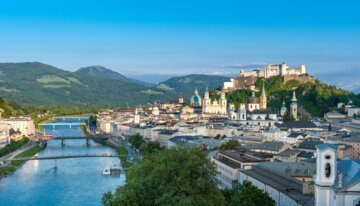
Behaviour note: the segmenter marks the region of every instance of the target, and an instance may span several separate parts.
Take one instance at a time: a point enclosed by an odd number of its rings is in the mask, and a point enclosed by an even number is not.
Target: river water
[[[114,191],[120,185],[125,184],[125,175],[117,176],[103,176],[101,170],[114,164],[119,164],[119,158],[73,158],[75,159],[41,160],[27,161],[24,165],[11,175],[0,180],[0,206],[21,206],[25,205],[48,206],[62,205],[67,206],[96,206],[101,205],[101,198],[103,193],[110,191]],[[61,141],[57,140],[48,141],[47,148],[38,153],[39,157],[44,156],[49,156],[75,154],[116,154],[116,151],[110,147],[91,141],[90,145],[86,145],[86,140],[66,140],[64,146],[61,145]],[[55,136],[77,136],[82,135],[81,130],[78,125],[66,126],[58,126],[54,129],[49,125],[44,127],[46,134],[51,134]],[[84,121],[84,119],[66,119],[65,121],[74,123]],[[64,120],[59,120],[56,122],[64,122]]]

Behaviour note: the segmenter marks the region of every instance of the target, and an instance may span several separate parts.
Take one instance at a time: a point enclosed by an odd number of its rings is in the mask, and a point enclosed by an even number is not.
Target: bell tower
[[[338,146],[331,144],[324,143],[322,144],[316,145],[316,174],[314,178],[315,180],[315,198],[316,206],[332,206],[334,201],[334,193],[332,187],[334,184],[337,173],[337,154]]]
[[[297,120],[297,116],[298,108],[297,100],[295,90],[293,91],[293,95],[290,106],[290,112],[292,116],[293,116],[295,120]]]

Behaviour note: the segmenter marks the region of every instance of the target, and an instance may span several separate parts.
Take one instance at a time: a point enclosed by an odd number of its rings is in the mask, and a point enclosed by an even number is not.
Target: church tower
[[[334,193],[332,187],[334,184],[337,173],[337,154],[338,146],[330,144],[325,143],[316,145],[316,174],[314,178],[315,180],[315,206],[332,206],[334,203]]]
[[[203,107],[202,109],[203,113],[207,113],[210,111],[208,111],[211,104],[211,100],[209,96],[209,93],[207,85],[206,88],[203,100]]]
[[[239,118],[237,119],[242,120],[246,120],[246,114],[247,116],[246,111],[246,105],[244,104],[240,104],[238,112]]]
[[[260,109],[265,110],[267,109],[267,99],[264,85],[263,83],[262,93],[260,97]]]
[[[226,96],[224,91],[222,91],[219,104],[220,104],[221,112],[222,114],[226,114],[227,112],[227,101]]]
[[[290,106],[290,111],[291,115],[296,119],[294,120],[297,120],[297,116],[298,108],[297,100],[295,90],[293,91],[293,95]]]

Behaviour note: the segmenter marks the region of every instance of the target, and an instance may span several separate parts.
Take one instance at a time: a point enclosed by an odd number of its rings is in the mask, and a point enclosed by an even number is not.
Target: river
[[[110,191],[114,191],[120,185],[125,184],[125,175],[115,176],[102,176],[102,168],[108,167],[114,164],[119,164],[119,158],[74,158],[76,159],[42,160],[28,161],[13,174],[0,180],[0,205],[5,206],[21,206],[25,205],[48,206],[62,205],[67,206],[80,206],[84,205],[89,206],[97,206],[101,205],[101,198],[103,193]],[[64,155],[73,154],[116,154],[116,151],[111,147],[92,141],[87,146],[85,140],[66,140],[64,146],[61,146],[61,141],[57,140],[48,141],[47,148],[38,153],[39,157],[44,156]],[[74,136],[83,135],[79,126],[72,125],[72,127],[66,126],[57,126],[54,130],[52,126],[43,126],[47,134],[51,134],[55,136]],[[76,123],[85,119],[76,119],[70,118],[64,120],[68,122]],[[62,119],[56,122],[64,122]]]

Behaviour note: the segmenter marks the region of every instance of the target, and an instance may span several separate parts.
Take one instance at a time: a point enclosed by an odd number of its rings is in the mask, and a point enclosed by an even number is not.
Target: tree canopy
[[[269,197],[267,193],[261,190],[254,186],[249,182],[245,181],[238,189],[230,190],[223,190],[223,194],[226,200],[226,205],[229,206],[260,206],[258,205],[265,206],[275,206],[275,201]]]
[[[126,184],[118,188],[115,194],[106,193],[103,197],[103,204],[111,206],[122,205],[139,205],[143,206],[152,205],[192,205],[196,206],[209,205],[224,205],[224,198],[217,186],[216,174],[214,166],[206,158],[206,154],[197,149],[173,148],[145,155],[139,166],[128,171]]]

